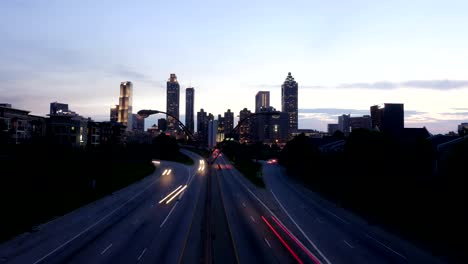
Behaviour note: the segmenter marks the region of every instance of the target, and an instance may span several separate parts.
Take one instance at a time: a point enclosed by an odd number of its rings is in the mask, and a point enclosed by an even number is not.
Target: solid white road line
[[[35,264],[39,263],[47,258],[59,250],[63,248],[85,233],[93,228],[122,208],[129,203],[139,196],[157,182],[155,180],[141,191],[132,197],[130,199],[120,206],[112,211],[108,214],[96,222],[79,233],[70,239],[39,259],[34,262],[33,264]]]
[[[406,260],[407,258],[401,254],[389,247],[373,237],[367,234],[366,233],[366,237],[367,237],[373,240],[390,251],[397,255]]]
[[[111,248],[113,244],[112,243],[106,247],[101,253],[102,256],[107,250]]]
[[[345,240],[343,240],[344,243],[351,248],[354,248],[352,245]]]
[[[290,219],[302,234],[320,255],[328,264],[332,264],[331,263],[312,241],[305,233],[302,229],[291,216],[278,199],[274,192],[270,189],[270,190],[273,195],[273,196],[283,210]],[[279,220],[277,216],[276,218]]]
[[[280,219],[260,200],[241,180],[237,179],[237,177],[232,177],[234,178],[253,196],[269,213],[273,216],[287,229],[286,225],[284,225]],[[305,236],[308,241],[323,258],[327,263],[328,264],[332,264],[315,245],[307,236]],[[309,253],[313,255],[302,243],[299,239],[296,238],[301,245],[306,249],[310,252]],[[230,169],[229,172],[233,175],[234,175],[232,171]],[[291,234],[293,233],[288,230]],[[222,157],[223,159],[225,158],[223,157]]]
[[[143,256],[147,250],[147,248],[145,248],[139,256],[137,260],[140,261]]]
[[[176,207],[178,203],[178,201],[177,201],[169,213],[164,220],[160,226],[161,229],[162,227],[166,222]]]
[[[271,246],[267,239],[265,237],[264,239],[267,245],[271,248]]]

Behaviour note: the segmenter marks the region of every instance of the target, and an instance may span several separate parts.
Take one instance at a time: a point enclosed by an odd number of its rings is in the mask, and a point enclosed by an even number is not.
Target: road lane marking
[[[137,260],[140,261],[143,256],[147,250],[147,248],[145,248],[139,256]]]
[[[274,228],[263,215],[261,218],[270,229],[291,254],[298,263],[302,264],[303,262],[282,237]]]
[[[302,234],[320,255],[328,264],[332,264],[331,263],[312,241],[305,233],[302,229],[291,216],[278,199],[274,192],[270,189],[271,193],[282,209],[294,224]],[[279,221],[278,217],[275,216],[275,218]]]
[[[265,237],[264,239],[267,245],[271,248],[271,246],[267,239]]]
[[[245,209],[246,207],[246,205],[244,201],[242,204]]]
[[[107,250],[111,248],[113,244],[112,243],[108,245],[101,253],[102,256]]]
[[[281,220],[279,220],[277,216],[257,197],[243,182],[235,177],[232,178],[236,178],[236,181],[242,185],[261,205],[273,216],[278,219],[279,222],[284,226],[284,225]],[[307,236],[305,236],[308,241],[320,255],[321,256],[322,256],[327,263],[327,264],[331,264],[331,263],[318,248]],[[297,241],[305,248],[308,252],[313,255],[310,251],[310,250],[305,247],[300,240]],[[230,173],[234,176],[232,170],[229,170]]]
[[[392,252],[397,255],[406,260],[407,258],[401,254],[389,247],[373,237],[367,234],[366,233],[366,237],[367,237],[373,240],[379,244],[384,247],[388,250]]]
[[[178,203],[177,201],[169,213],[164,220],[160,226],[161,229],[162,227],[166,222],[176,207]]]
[[[321,220],[322,219],[318,217],[316,218],[319,223],[325,223]]]
[[[354,246],[353,246],[345,240],[342,241],[351,248],[354,248]]]
[[[139,196],[157,182],[157,180],[155,180],[141,191],[132,197],[123,204],[115,209],[105,216],[96,222],[79,233],[70,239],[53,250],[39,259],[34,262],[33,264],[35,264],[39,263],[47,258],[59,250],[63,248],[72,242],[76,239],[96,226],[122,208]]]
[[[250,216],[251,220],[255,223],[256,223],[255,218],[254,220],[253,216]]]

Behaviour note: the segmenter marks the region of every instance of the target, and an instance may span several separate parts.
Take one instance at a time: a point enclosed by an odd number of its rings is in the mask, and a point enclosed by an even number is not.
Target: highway
[[[276,164],[268,164],[263,161],[263,175],[266,185],[265,189],[255,187],[233,167],[223,155],[217,160],[220,165],[218,175],[223,191],[226,210],[237,249],[238,255],[241,263],[250,263],[254,257],[257,263],[394,263],[444,263],[435,257],[407,242],[366,223],[361,219],[344,210],[333,205],[289,178],[282,167]],[[295,259],[286,247],[272,233],[261,220],[260,216],[273,216],[281,221],[284,225],[306,249],[305,251],[292,239],[287,240],[289,247],[298,255],[299,259]],[[288,239],[288,235],[277,228],[282,237]],[[312,257],[306,253],[311,252]]]
[[[203,216],[195,213],[195,208],[205,194],[206,173],[208,169],[201,157],[191,152],[184,152],[195,161],[195,166],[187,166],[172,162],[161,161],[153,175],[149,176],[142,180],[109,196],[74,211],[62,217],[40,226],[38,232],[26,234],[0,245],[0,263],[104,263],[175,263],[184,258],[189,233],[193,221]],[[200,232],[194,232],[192,236],[200,236]],[[194,239],[200,242],[203,238]]]

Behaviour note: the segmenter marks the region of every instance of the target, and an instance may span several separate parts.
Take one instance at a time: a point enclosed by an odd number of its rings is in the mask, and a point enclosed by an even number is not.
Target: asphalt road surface
[[[116,193],[74,211],[64,216],[39,227],[39,232],[22,235],[0,246],[0,263],[139,263],[177,263],[183,256],[188,243],[187,239],[190,228],[195,216],[195,207],[202,194],[201,190],[206,180],[206,172],[209,168],[201,161],[201,157],[190,152],[186,152],[195,162],[195,166],[187,166],[172,162],[161,161],[154,174]]]

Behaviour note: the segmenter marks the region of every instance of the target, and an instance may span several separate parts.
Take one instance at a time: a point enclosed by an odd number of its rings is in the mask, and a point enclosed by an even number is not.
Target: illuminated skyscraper
[[[121,82],[120,89],[119,105],[118,110],[118,122],[126,126],[126,131],[131,131],[133,127],[132,124],[132,92],[133,86],[131,82],[129,81],[125,81],[127,82]]]
[[[270,92],[268,91],[260,91],[256,94],[255,99],[255,111],[256,113],[260,112],[260,109],[263,108],[268,108],[270,105]]]
[[[298,83],[295,81],[290,72],[289,72],[287,77],[285,81],[282,86],[281,96],[282,104],[282,112],[286,112],[288,115],[289,130],[289,134],[296,132],[298,128]]]
[[[170,74],[170,78],[167,82],[167,103],[166,108],[167,108],[166,112],[174,116],[178,119],[179,119],[179,113],[180,91],[180,86],[177,80],[176,74]],[[178,127],[177,120],[168,115],[167,118],[168,123],[167,121],[168,130],[173,131],[178,130]]]
[[[193,134],[194,132],[194,88],[192,87],[190,88],[186,88],[186,108],[185,121],[185,125],[189,131]]]

